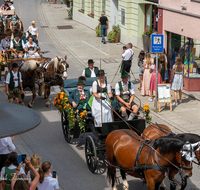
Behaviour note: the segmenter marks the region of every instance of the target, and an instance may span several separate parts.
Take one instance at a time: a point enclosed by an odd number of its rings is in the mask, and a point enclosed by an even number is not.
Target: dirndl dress
[[[174,75],[174,77],[172,81],[171,89],[175,91],[178,90],[182,90],[184,85],[183,84],[183,72],[175,72]]]

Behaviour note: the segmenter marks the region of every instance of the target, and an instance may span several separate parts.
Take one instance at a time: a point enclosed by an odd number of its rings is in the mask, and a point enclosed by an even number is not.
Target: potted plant
[[[115,26],[115,24],[112,28],[115,33],[116,31],[116,38],[115,43],[120,42],[120,35],[121,31],[119,25]]]
[[[101,37],[102,36],[101,33],[101,24],[100,26],[96,26],[95,30],[96,34],[96,37]]]
[[[68,6],[66,7],[70,7],[70,4],[71,0],[63,0],[63,2]]]
[[[148,48],[150,54],[151,52],[151,37],[149,37],[148,40]]]
[[[112,43],[114,43],[116,40],[117,33],[116,32],[112,30],[113,31],[110,31],[107,37],[108,41]]]
[[[143,48],[145,52],[148,52],[149,50],[149,39],[151,35],[153,32],[152,27],[150,27],[150,29],[146,31],[144,31],[143,35],[142,33],[143,41]]]

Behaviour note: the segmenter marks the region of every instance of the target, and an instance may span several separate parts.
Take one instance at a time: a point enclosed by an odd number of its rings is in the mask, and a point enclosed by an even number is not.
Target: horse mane
[[[176,135],[172,136],[168,137],[169,136],[160,137],[156,139],[153,147],[156,149],[159,147],[159,150],[160,154],[164,156],[164,155],[168,153],[173,153],[171,152],[175,153],[179,152],[185,143],[185,141],[183,139],[175,137],[177,136]]]
[[[26,62],[25,61],[21,68],[21,71],[25,71],[24,72],[28,70],[33,70],[37,67],[37,63],[36,65],[37,61],[33,60],[30,60]]]
[[[54,67],[57,72],[57,70],[59,61],[58,58],[62,60],[64,58],[58,57],[59,58],[56,57],[53,59],[54,63]]]
[[[200,136],[196,134],[188,133],[183,133],[181,134],[177,134],[176,136],[183,139],[185,141],[189,141],[191,143],[196,143],[200,141]]]

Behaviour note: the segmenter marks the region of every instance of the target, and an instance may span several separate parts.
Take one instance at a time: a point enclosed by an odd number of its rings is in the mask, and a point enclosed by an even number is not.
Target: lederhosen
[[[128,88],[129,94],[123,94],[124,90],[123,92],[122,82],[121,81],[119,82],[118,83],[120,91],[120,96],[125,102],[129,103],[131,95],[130,88],[131,90],[131,83],[132,82],[128,81]],[[123,107],[124,105],[122,102],[118,101],[118,104],[119,108]],[[131,107],[134,105],[135,105],[137,104],[133,101],[132,100]]]
[[[91,78],[91,71],[89,67],[87,68],[85,68],[85,77],[87,78]],[[97,74],[99,69],[97,68],[99,67],[94,67],[94,71],[97,76]]]
[[[17,54],[18,53],[23,55],[23,49],[22,45],[22,41],[21,38],[17,44],[14,39],[12,40],[13,44],[13,48],[17,50]]]
[[[20,98],[20,89],[21,91],[20,83],[20,79],[19,70],[17,75],[18,77],[18,87],[15,87],[14,76],[11,70],[10,75],[10,82],[8,86],[9,86],[9,90],[10,96],[9,94],[8,99],[16,97],[16,98]]]

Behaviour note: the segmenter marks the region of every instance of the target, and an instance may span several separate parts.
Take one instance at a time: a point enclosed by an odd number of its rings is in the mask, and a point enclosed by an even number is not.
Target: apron
[[[94,121],[95,127],[102,127],[102,122],[104,123],[109,122],[113,122],[111,109],[110,108],[107,104],[107,102],[110,106],[110,102],[108,96],[106,92],[101,92],[103,93],[98,92],[98,96],[99,95],[106,98],[105,100],[102,100],[98,98],[94,97],[93,96],[92,107],[92,114],[94,118]],[[102,121],[101,118],[101,108],[102,110]],[[101,106],[101,100],[102,102],[102,109]],[[97,84],[98,86],[98,81]],[[107,89],[107,86],[106,87]]]

